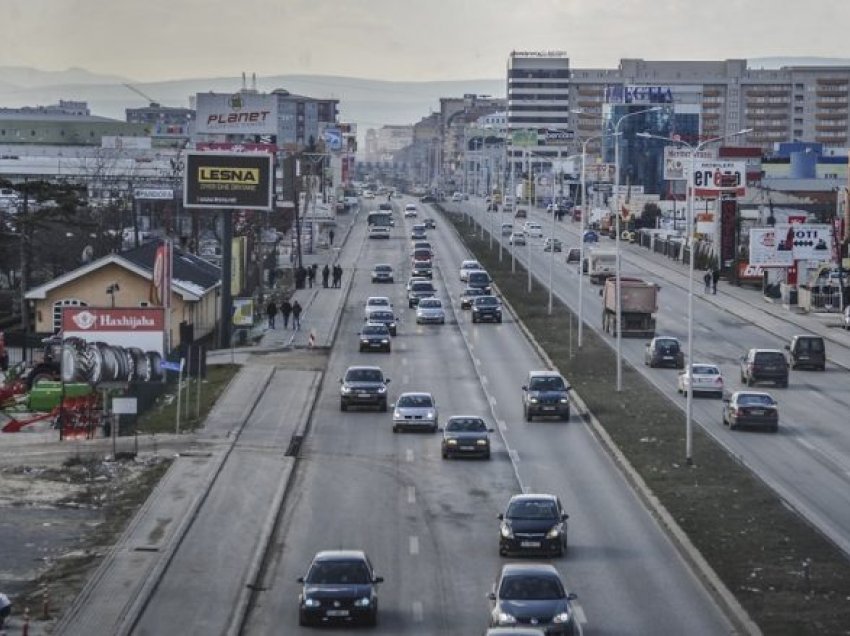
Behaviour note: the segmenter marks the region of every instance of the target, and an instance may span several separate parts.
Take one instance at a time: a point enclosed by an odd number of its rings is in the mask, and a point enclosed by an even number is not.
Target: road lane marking
[[[415,486],[408,486],[407,491],[407,499],[409,504],[415,504],[416,496]]]
[[[518,464],[520,462],[519,455],[516,449],[509,449],[509,454],[513,462]]]
[[[479,358],[475,357],[473,359],[475,366],[480,367],[481,365],[481,361]]]
[[[418,601],[414,601],[412,604],[412,608],[413,620],[416,622],[422,622],[424,618],[424,610],[422,602]]]
[[[587,624],[587,619],[582,607],[576,603],[572,603],[573,612],[575,616],[577,621],[581,624]]]
[[[408,363],[408,359],[406,357],[402,357],[401,362],[402,366],[407,366]]]
[[[409,375],[406,374],[402,376],[402,383],[406,385],[410,382],[410,378]]]
[[[815,446],[806,440],[802,438],[798,438],[798,442],[802,445],[810,450],[815,450]]]
[[[489,380],[488,380],[487,376],[482,375],[481,377],[481,381],[482,385],[486,385],[485,386],[489,384]]]
[[[414,535],[409,537],[409,549],[411,555],[419,555],[419,542],[418,537]]]
[[[411,462],[414,460],[414,454],[412,449],[408,448],[405,453],[406,461]]]
[[[491,395],[488,395],[488,400],[491,406],[494,410],[496,410],[497,404],[495,396]]]
[[[508,427],[506,422],[502,420],[499,420],[498,423],[499,428],[503,431],[507,431]]]

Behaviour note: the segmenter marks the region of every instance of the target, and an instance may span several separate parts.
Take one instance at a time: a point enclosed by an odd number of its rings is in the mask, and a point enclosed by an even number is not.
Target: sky
[[[4,26],[0,46],[0,66],[24,66],[56,71],[76,67],[144,82],[201,77],[237,76],[244,71],[258,76],[299,73],[413,81],[502,78],[510,51],[566,50],[574,67],[616,67],[621,58],[638,57],[650,60],[722,59],[779,56],[847,57],[847,32],[850,21],[850,0],[603,0],[363,0],[0,0]]]

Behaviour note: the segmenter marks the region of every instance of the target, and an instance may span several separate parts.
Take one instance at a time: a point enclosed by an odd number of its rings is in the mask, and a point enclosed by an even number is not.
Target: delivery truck
[[[656,318],[659,287],[655,284],[636,278],[620,277],[622,332],[623,337],[644,337],[651,338],[655,336]],[[605,281],[603,289],[603,300],[602,327],[606,333],[617,334],[616,278],[612,277]]]

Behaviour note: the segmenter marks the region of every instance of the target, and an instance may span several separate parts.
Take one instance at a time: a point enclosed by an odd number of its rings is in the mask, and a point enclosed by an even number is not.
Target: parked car
[[[393,407],[393,432],[399,432],[402,428],[417,429],[426,428],[432,433],[438,430],[438,415],[437,406],[432,394],[425,392],[407,392],[401,394]]]
[[[491,455],[490,444],[490,434],[494,430],[489,428],[483,418],[476,416],[466,416],[461,415],[448,418],[442,432],[441,450],[442,458],[447,459],[460,456],[477,456],[489,460]]]
[[[569,392],[571,388],[561,375],[554,371],[540,370],[529,372],[526,382],[522,387],[523,395],[523,408],[526,421],[530,422],[534,416],[556,416],[568,422],[570,415]]]
[[[690,386],[693,384],[693,394],[708,394],[722,397],[724,389],[724,382],[720,368],[716,364],[700,363],[694,363],[687,369],[679,373],[677,384],[677,391],[683,395],[687,395]]]
[[[562,252],[562,243],[560,239],[550,237],[545,240],[543,248],[543,252],[550,252],[554,250],[554,252]]]
[[[377,587],[385,579],[376,575],[369,559],[362,550],[331,550],[318,552],[313,558],[306,575],[297,579],[302,586],[298,597],[299,607],[299,625],[360,622],[371,626],[377,625],[378,609]]]
[[[826,361],[825,342],[823,337],[812,335],[793,335],[790,345],[786,345],[786,350],[789,352],[791,369],[806,368],[811,368],[816,370],[825,371]]]
[[[662,336],[657,336],[645,345],[644,363],[652,368],[659,367],[673,367],[679,369],[684,369],[684,354],[679,341],[676,337]]]
[[[344,377],[340,379],[341,411],[347,411],[350,406],[370,405],[375,406],[382,411],[387,411],[387,386],[391,380],[385,377],[381,369],[374,366],[351,366],[346,371]]]
[[[774,432],[778,432],[778,422],[779,418],[778,405],[775,399],[768,393],[748,391],[736,391],[728,398],[724,397],[722,418],[724,426],[728,426],[732,430],[741,427],[753,427],[766,428]]]
[[[558,572],[552,565],[540,563],[528,564],[514,564],[503,565],[500,577],[489,596],[493,604],[490,620],[491,627],[533,624],[543,627],[547,635],[577,636],[581,633],[570,602],[578,598],[575,594],[567,592]]]
[[[387,264],[377,264],[373,266],[371,274],[371,282],[376,283],[380,283],[385,282],[392,283],[394,279],[393,269],[391,265]]]
[[[550,494],[522,494],[512,496],[504,513],[497,516],[500,521],[500,531],[499,552],[501,556],[509,556],[519,554],[562,556],[567,548],[567,522],[568,516],[564,511],[559,498]]]
[[[740,381],[748,386],[752,386],[758,382],[767,381],[773,382],[780,387],[787,387],[789,380],[789,366],[786,358],[781,350],[765,349],[752,348],[740,361]]]
[[[431,297],[432,298],[422,298],[419,302],[416,308],[416,324],[422,324],[430,323],[437,324],[445,324],[445,312],[440,299]]]

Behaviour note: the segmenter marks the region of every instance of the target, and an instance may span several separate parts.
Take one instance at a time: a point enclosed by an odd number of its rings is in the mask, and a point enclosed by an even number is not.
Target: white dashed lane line
[[[409,548],[410,554],[415,556],[419,554],[419,541],[418,536],[409,536]]]
[[[408,448],[407,450],[406,448],[405,455],[406,461],[411,462],[414,460],[414,455],[413,450]]]
[[[414,486],[408,486],[407,491],[407,499],[409,504],[415,504],[416,500],[416,490]]]
[[[424,617],[424,610],[422,602],[418,601],[414,601],[412,604],[412,610],[413,618],[414,622],[422,622]]]

